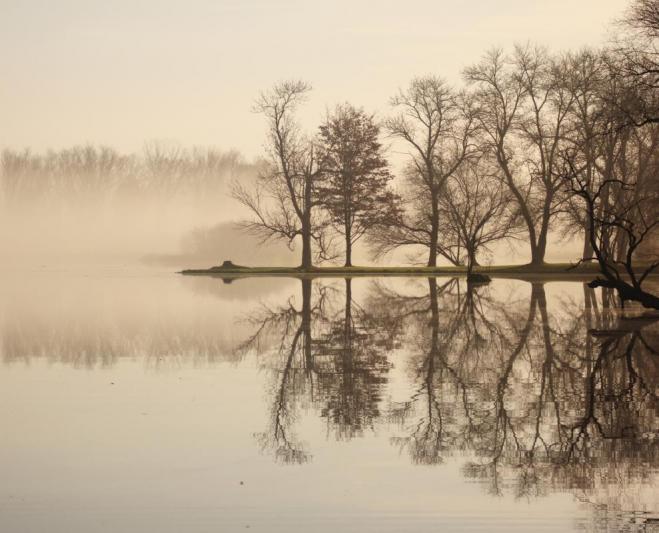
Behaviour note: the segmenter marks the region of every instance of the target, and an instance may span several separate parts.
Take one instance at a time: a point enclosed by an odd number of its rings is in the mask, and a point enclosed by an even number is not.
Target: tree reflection
[[[216,321],[211,317],[185,322],[175,320],[134,322],[121,317],[75,316],[71,317],[49,316],[45,317],[21,312],[17,313],[6,313],[0,323],[0,358],[7,364],[22,362],[28,364],[34,359],[41,358],[78,368],[90,369],[115,366],[123,357],[141,360],[149,369],[177,368],[187,363],[210,364],[230,360],[235,353],[222,330],[218,330]]]
[[[329,285],[302,279],[301,306],[291,300],[279,308],[264,308],[252,318],[254,333],[241,349],[255,351],[263,367],[270,369],[275,381],[268,395],[271,403],[268,429],[257,436],[262,446],[282,462],[298,463],[310,460],[310,453],[295,434],[302,412],[313,412],[326,421],[331,438],[346,440],[362,436],[380,422],[393,422],[398,429],[391,440],[417,464],[434,465],[459,452],[468,457],[462,471],[466,477],[481,480],[492,494],[512,493],[518,497],[537,497],[555,489],[577,491],[583,500],[600,500],[614,488],[621,493],[652,475],[648,465],[656,464],[657,340],[648,320],[626,320],[619,317],[605,292],[600,296],[584,285],[583,302],[549,306],[544,283],[530,283],[528,297],[519,299],[497,295],[490,286],[465,285],[456,279],[428,278],[423,290],[405,294],[381,282],[371,282],[367,296],[356,302],[351,279]],[[386,389],[393,351],[404,354],[407,378],[411,386],[408,399],[392,403]]]
[[[388,320],[392,308],[397,309],[400,331],[407,329],[410,354],[409,374],[416,385],[408,401],[390,405],[389,418],[397,422],[402,433],[391,441],[409,454],[415,464],[437,464],[453,453],[465,453],[471,457],[463,469],[466,476],[484,481],[492,494],[511,492],[518,497],[540,496],[550,490],[579,490],[586,501],[586,493],[610,493],[612,479],[620,492],[651,475],[650,465],[656,464],[657,338],[648,328],[654,319],[622,320],[610,306],[607,292],[599,303],[594,291],[584,286],[584,305],[560,306],[554,314],[549,313],[544,284],[532,283],[528,304],[492,299],[489,287],[462,287],[455,281],[440,285],[430,278],[426,294],[407,297],[377,288],[375,293]],[[385,307],[385,300],[397,302]]]
[[[300,308],[296,307],[292,297],[285,305],[275,308],[265,307],[249,320],[257,327],[255,332],[239,349],[243,351],[255,350],[260,359],[266,358],[269,366],[275,370],[276,380],[269,395],[272,399],[269,417],[269,428],[256,436],[263,450],[271,450],[277,459],[285,463],[303,463],[308,461],[311,457],[294,433],[294,426],[298,415],[297,408],[300,399],[306,397],[308,390],[313,388],[314,362],[312,351],[314,332],[312,327],[319,328],[325,320],[324,316],[328,291],[327,287],[318,287],[316,302],[312,306],[312,281],[308,279],[301,279],[302,297]]]
[[[317,354],[318,389],[314,399],[321,407],[321,416],[325,417],[330,428],[338,439],[347,439],[363,434],[364,429],[372,428],[374,422],[380,415],[379,405],[381,401],[383,385],[387,382],[387,373],[391,365],[387,357],[389,345],[386,329],[374,321],[372,313],[355,303],[352,296],[352,279],[345,278],[345,301],[343,313],[337,313],[329,323],[327,328],[316,344]]]
[[[344,302],[342,306],[337,305],[338,290],[335,286],[318,284],[313,292],[311,279],[301,279],[302,291],[301,307],[296,307],[292,298],[286,305],[276,308],[265,307],[251,321],[255,327],[255,332],[240,349],[255,351],[262,365],[272,370],[277,379],[269,394],[271,404],[268,429],[257,436],[264,450],[271,450],[279,461],[290,463],[306,462],[311,458],[294,434],[294,427],[301,409],[314,408],[327,422],[329,431],[338,439],[349,439],[363,434],[379,418],[383,387],[387,381],[386,375],[391,365],[387,356],[392,344],[392,337],[384,324],[373,319],[374,314],[354,301],[352,293],[352,279],[344,280]]]
[[[443,358],[445,347],[444,338],[440,338],[440,327],[445,337],[452,337],[458,322],[452,319],[447,323],[440,326],[439,301],[457,286],[456,280],[450,280],[438,287],[436,278],[428,278],[428,296],[410,298],[408,304],[400,307],[405,315],[416,320],[419,327],[417,346],[420,356],[414,361],[412,370],[417,386],[416,390],[409,401],[394,407],[393,417],[401,422],[412,417],[414,412],[419,413],[411,427],[410,436],[394,438],[393,441],[402,448],[407,448],[414,462],[426,464],[434,464],[442,461],[442,453],[455,442],[455,435],[450,434],[447,418],[451,416],[451,407],[443,405],[442,382],[443,373],[446,369]],[[386,292],[380,296],[387,298]]]

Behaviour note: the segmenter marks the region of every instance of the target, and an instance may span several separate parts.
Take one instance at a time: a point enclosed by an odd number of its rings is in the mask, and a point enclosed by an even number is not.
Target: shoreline
[[[287,277],[304,278],[327,277],[353,277],[364,276],[387,277],[467,277],[466,267],[444,266],[440,267],[412,266],[370,267],[364,266],[342,267],[317,267],[307,270],[303,270],[298,267],[249,267],[232,265],[230,266],[217,266],[206,269],[188,269],[177,272],[183,275],[201,275],[230,278],[253,277]],[[498,278],[574,280],[590,279],[600,274],[599,265],[591,263],[575,266],[569,263],[547,263],[543,265],[502,265],[482,266],[474,268],[473,273]]]

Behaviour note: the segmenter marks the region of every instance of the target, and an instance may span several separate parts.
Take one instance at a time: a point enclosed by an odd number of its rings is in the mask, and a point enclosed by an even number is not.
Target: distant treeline
[[[184,194],[204,194],[222,191],[227,180],[254,171],[255,165],[247,162],[236,150],[224,151],[211,147],[193,147],[188,149],[177,145],[155,142],[145,145],[140,153],[122,153],[111,147],[99,145],[82,145],[60,150],[37,153],[28,149],[20,150],[4,149],[0,156],[0,189],[5,202],[34,199],[52,196],[77,197],[106,197],[115,195],[143,193]]]

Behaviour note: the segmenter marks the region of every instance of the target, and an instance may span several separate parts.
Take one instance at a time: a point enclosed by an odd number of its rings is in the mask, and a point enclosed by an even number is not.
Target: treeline
[[[463,71],[464,86],[451,88],[441,77],[431,75],[414,79],[391,99],[391,115],[381,120],[354,105],[343,104],[328,113],[315,133],[306,134],[295,120],[296,109],[304,100],[311,86],[298,80],[280,83],[261,95],[255,107],[267,120],[268,167],[253,188],[237,183],[232,194],[254,215],[244,227],[265,239],[283,239],[292,247],[298,240],[302,244],[301,268],[312,268],[314,262],[343,256],[350,267],[353,244],[364,236],[376,258],[407,246],[422,251],[428,267],[436,265],[438,258],[473,268],[494,243],[511,240],[527,242],[532,265],[544,263],[550,234],[582,239],[584,260],[595,259],[623,272],[645,248],[645,258],[656,260],[656,229],[659,222],[659,67],[658,58],[659,18],[656,0],[635,0],[624,22],[626,35],[610,47],[557,54],[537,46],[517,46],[512,51],[492,50]],[[405,168],[395,189],[381,137],[392,139],[407,153]]]
[[[173,144],[153,142],[146,144],[140,153],[125,154],[106,146],[83,145],[42,154],[28,150],[3,150],[0,155],[0,188],[2,197],[6,203],[43,198],[54,196],[72,199],[95,197],[104,198],[131,194],[199,194],[220,193],[230,179],[249,173],[254,173],[254,165],[247,162],[237,151],[223,151],[210,147],[193,147],[189,149]]]

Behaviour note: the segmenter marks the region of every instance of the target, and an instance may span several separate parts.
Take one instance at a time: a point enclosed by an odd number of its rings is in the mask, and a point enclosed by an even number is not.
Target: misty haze
[[[659,531],[659,0],[453,2],[420,0],[409,2],[196,1],[0,1],[0,116],[0,424],[0,532],[219,532]]]

